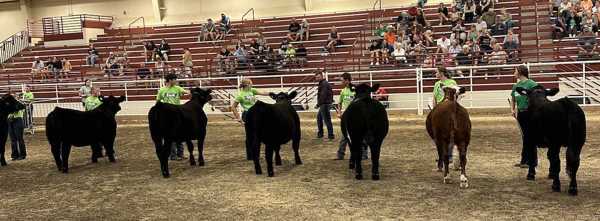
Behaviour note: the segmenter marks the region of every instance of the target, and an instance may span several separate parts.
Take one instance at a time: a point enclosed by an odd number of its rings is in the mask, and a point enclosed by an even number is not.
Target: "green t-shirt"
[[[88,111],[94,110],[95,109],[102,104],[102,102],[98,97],[94,96],[88,96],[84,101],[85,110]]]
[[[525,96],[520,95],[517,91],[516,93],[516,88],[520,87],[526,89],[530,89],[538,85],[536,82],[530,79],[526,79],[528,80],[523,80],[518,82],[512,87],[511,96],[515,99],[518,110],[518,111],[522,111],[527,109],[528,107],[528,98]]]
[[[185,90],[181,87],[176,85],[175,86],[169,87],[162,87],[159,91],[157,95],[157,101],[164,103],[172,104],[176,105],[180,105],[181,103],[180,99],[183,94]]]
[[[434,98],[436,101],[436,103],[439,103],[443,101],[445,94],[444,96],[444,92],[442,89],[442,84],[445,86],[457,86],[457,84],[455,80],[451,79],[448,79],[444,80],[440,80],[435,83],[434,86],[433,92]]]
[[[342,110],[344,110],[350,105],[354,98],[355,94],[355,92],[351,91],[350,88],[346,87],[342,89],[340,93],[340,101],[342,108]]]
[[[258,93],[257,89],[252,88],[248,90],[240,90],[235,98],[236,101],[241,105],[243,110],[246,111],[252,107],[256,102],[256,97],[255,97]]]
[[[28,102],[32,102],[34,100],[34,96],[32,92],[25,92],[23,95],[23,99]]]
[[[381,28],[376,29],[376,31],[375,32],[376,36],[383,38],[385,33],[387,32],[387,28],[385,27]]]

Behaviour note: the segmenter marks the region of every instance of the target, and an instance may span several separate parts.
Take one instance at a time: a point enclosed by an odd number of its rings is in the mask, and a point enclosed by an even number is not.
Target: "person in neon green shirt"
[[[23,122],[24,109],[8,114],[8,131],[11,142],[11,150],[12,148],[11,156],[12,160],[21,160],[25,159],[27,154],[26,147],[23,136],[24,128],[24,120]],[[9,94],[11,93],[9,90]]]
[[[25,117],[22,119],[25,119],[24,124],[25,128],[27,128],[32,134],[33,128],[33,103],[35,99],[34,94],[30,91],[30,87],[29,86],[25,86],[23,91],[22,98],[23,102],[26,106]]]
[[[520,126],[523,144],[521,154],[521,159],[519,163],[515,164],[516,167],[529,168],[529,164],[533,164],[533,167],[537,166],[537,148],[527,139],[531,136],[527,136],[530,130],[528,125],[530,118],[530,112],[527,110],[528,106],[528,98],[516,92],[516,88],[520,87],[526,89],[531,89],[539,84],[529,78],[529,73],[526,66],[521,65],[515,69],[514,76],[518,81],[512,88],[511,95],[511,108],[512,116],[516,118]]]
[[[92,92],[91,96],[86,97],[86,98],[84,101],[85,110],[87,111],[91,111],[95,109],[101,105],[102,103],[103,102],[99,99],[100,93],[100,88],[98,87],[92,87]]]
[[[236,120],[241,123],[245,122],[246,118],[246,112],[257,102],[256,95],[268,96],[269,92],[261,92],[257,90],[252,87],[252,81],[249,79],[245,79],[241,81],[240,88],[232,104],[231,109]],[[239,104],[242,108],[242,112],[241,119],[238,112],[237,107]]]
[[[170,104],[177,105],[181,105],[181,97],[185,94],[189,94],[189,91],[177,85],[177,76],[174,74],[168,74],[165,78],[166,85],[159,90],[157,96],[157,102],[165,103]],[[170,159],[173,160],[179,160],[177,161],[183,160],[183,156],[184,152],[182,143],[175,142],[172,147],[171,152]]]
[[[339,102],[336,108],[337,117],[341,119],[343,113],[354,100],[355,93],[352,89],[352,78],[350,74],[346,72],[341,75],[341,79],[343,88],[340,93]],[[347,146],[349,142],[343,135],[340,141],[336,160],[343,160],[344,158],[346,146]],[[367,160],[368,156],[368,150],[367,146],[363,144],[363,153],[362,158]]]
[[[438,67],[436,72],[436,76],[439,80],[434,84],[433,93],[433,107],[436,107],[435,106],[443,101],[445,96],[443,91],[442,86],[457,86],[457,82],[455,80],[451,79],[451,75],[445,67]]]

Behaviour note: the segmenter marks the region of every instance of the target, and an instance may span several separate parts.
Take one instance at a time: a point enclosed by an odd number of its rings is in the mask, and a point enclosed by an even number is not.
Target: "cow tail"
[[[457,101],[453,101],[453,110],[451,111],[450,118],[451,118],[450,123],[451,124],[449,128],[450,128],[450,143],[453,144],[454,144],[455,132],[457,131],[457,127],[458,123],[457,121],[458,107],[459,106]]]

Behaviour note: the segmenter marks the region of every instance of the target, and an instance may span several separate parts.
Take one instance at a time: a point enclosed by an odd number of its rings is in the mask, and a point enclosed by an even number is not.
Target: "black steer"
[[[109,96],[110,97],[99,97],[103,103],[95,109],[87,112],[57,107],[49,113],[46,119],[46,135],[51,147],[51,151],[54,157],[58,170],[67,173],[69,168],[68,163],[71,146],[75,146],[80,147],[95,144],[101,144],[105,149],[110,162],[115,162],[114,151],[113,147],[116,135],[116,130],[117,124],[115,118],[116,113],[121,110],[120,103],[126,100],[124,96],[117,97]]]
[[[377,83],[372,87],[364,83],[357,86],[352,86],[352,89],[355,93],[355,99],[344,112],[341,121],[341,128],[343,135],[349,140],[351,153],[350,162],[350,169],[355,169],[356,175],[356,179],[363,179],[361,162],[363,147],[363,141],[368,145],[371,150],[372,170],[372,180],[380,180],[379,169],[379,161],[381,145],[388,132],[389,126],[389,122],[385,108],[379,101],[372,99],[370,94],[378,90],[379,86]]]
[[[569,195],[578,195],[576,176],[580,163],[580,154],[586,138],[586,124],[585,115],[582,109],[572,101],[567,98],[562,98],[555,101],[549,101],[546,96],[554,96],[560,91],[556,88],[550,89],[545,89],[541,86],[537,86],[531,89],[516,88],[516,91],[520,94],[528,97],[529,104],[528,109],[531,114],[530,123],[530,131],[529,136],[535,147],[547,147],[548,151],[547,155],[550,162],[549,174],[549,178],[553,179],[552,190],[559,193],[561,188],[559,176],[560,170],[560,162],[559,155],[561,146],[566,146],[566,170],[571,179],[568,191]],[[535,167],[530,166],[529,171],[528,178],[533,179],[535,176]],[[536,158],[538,154],[534,154]]]
[[[273,154],[275,151],[275,161],[276,165],[281,165],[280,149],[280,145],[284,144],[292,140],[292,145],[295,156],[295,163],[298,165],[302,164],[299,153],[299,147],[301,136],[300,120],[296,111],[291,104],[291,100],[298,94],[294,91],[289,94],[281,92],[277,94],[271,92],[269,96],[277,102],[274,104],[269,104],[259,101],[252,107],[247,112],[245,125],[246,129],[246,139],[250,142],[245,142],[252,146],[246,148],[253,157],[256,174],[262,174],[259,158],[261,142],[266,145],[265,151],[268,175],[270,177],[274,176],[273,167]]]
[[[0,166],[6,166],[7,164],[5,157],[5,145],[7,140],[8,134],[8,125],[7,118],[9,114],[23,109],[26,107],[22,103],[18,102],[13,96],[9,94],[4,94],[0,99]]]
[[[203,156],[204,140],[206,135],[207,117],[203,109],[204,105],[212,99],[211,93],[211,89],[206,90],[198,88],[191,89],[191,99],[183,105],[175,105],[158,102],[149,111],[148,116],[150,133],[155,146],[157,156],[160,162],[162,176],[168,178],[170,174],[168,166],[168,158],[170,154],[171,147],[174,142],[186,142],[190,155],[190,165],[197,165],[192,152],[194,149],[192,140],[197,140],[199,153],[198,162],[199,166],[204,166],[205,162]]]

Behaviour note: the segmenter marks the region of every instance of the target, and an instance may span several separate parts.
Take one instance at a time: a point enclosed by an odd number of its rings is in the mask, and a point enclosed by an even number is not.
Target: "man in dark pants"
[[[12,151],[11,156],[12,160],[21,160],[25,159],[27,154],[26,149],[25,143],[23,138],[24,124],[23,116],[24,112],[24,109],[15,112],[8,115],[8,129],[11,142]]]
[[[321,138],[324,136],[323,127],[323,123],[324,121],[328,131],[328,139],[331,140],[335,139],[333,132],[333,126],[332,126],[330,110],[331,110],[333,101],[333,92],[331,86],[328,81],[324,79],[322,72],[319,71],[315,74],[315,78],[318,83],[317,106],[319,108],[317,116],[317,123],[318,127],[317,138]]]
[[[527,110],[528,106],[528,100],[526,96],[523,96],[516,92],[516,88],[521,87],[521,88],[530,89],[538,85],[537,83],[530,79],[527,67],[523,66],[518,66],[515,70],[514,74],[518,81],[513,87],[511,94],[511,109],[513,116],[517,118],[519,124],[521,129],[521,133],[523,141],[523,145],[521,155],[521,159],[519,163],[514,166],[528,169],[528,165],[535,167],[537,166],[537,150],[530,140],[531,136],[529,135],[530,127],[529,129],[530,112]],[[531,171],[530,171],[530,173],[536,173]]]

